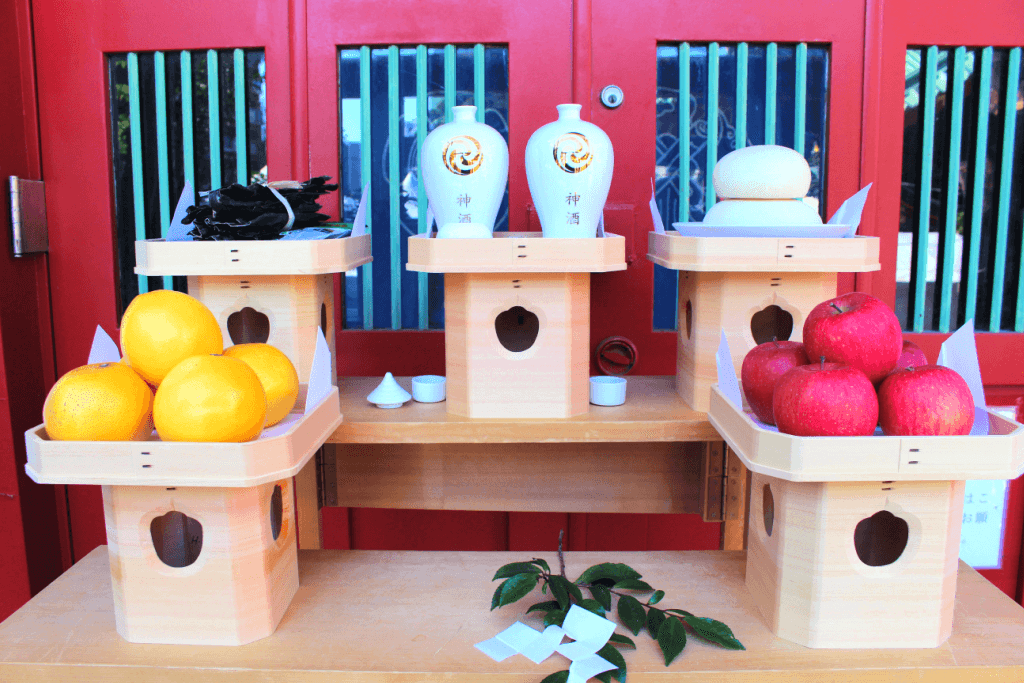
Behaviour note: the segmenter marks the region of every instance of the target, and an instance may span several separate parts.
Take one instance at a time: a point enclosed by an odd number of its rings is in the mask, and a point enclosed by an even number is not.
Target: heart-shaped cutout
[[[793,328],[793,316],[787,311],[778,306],[773,304],[754,314],[751,319],[751,333],[757,345],[775,340],[780,341],[788,340],[792,334]]]
[[[269,338],[270,326],[268,317],[250,307],[246,307],[241,310],[229,315],[227,325],[230,338],[234,344],[259,343],[266,343]]]
[[[763,520],[766,533],[770,538],[772,534],[774,523],[774,499],[769,485],[765,484],[763,488],[762,504]]]
[[[281,485],[275,485],[271,498],[270,513],[271,532],[274,540],[277,540],[281,531],[283,519],[283,497]]]
[[[685,306],[685,328],[687,340],[691,338],[692,330],[692,305],[690,300],[687,300]]]
[[[187,567],[195,562],[201,553],[203,541],[203,528],[199,521],[178,511],[172,511],[152,520],[150,527],[151,537],[155,551],[159,559],[166,565],[177,568]]]
[[[854,541],[856,552],[861,561],[868,566],[885,566],[893,563],[901,556],[907,545],[909,534],[909,527],[906,521],[887,511],[883,510],[859,522],[855,528]]]
[[[503,347],[512,352],[524,352],[534,345],[539,333],[539,320],[537,315],[520,306],[516,306],[499,314],[495,320],[495,330],[499,341]]]

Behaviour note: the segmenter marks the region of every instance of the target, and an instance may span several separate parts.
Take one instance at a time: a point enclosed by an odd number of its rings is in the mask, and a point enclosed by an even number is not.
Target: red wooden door
[[[47,195],[50,271],[57,376],[85,363],[97,323],[113,335],[117,329],[118,286],[115,253],[111,125],[106,56],[113,53],[259,46],[265,48],[266,62],[269,173],[272,179],[288,178],[305,172],[305,163],[293,168],[292,139],[287,133],[296,123],[291,103],[301,102],[294,89],[289,52],[294,23],[286,0],[224,1],[195,4],[130,2],[122,0],[99,0],[69,3],[56,0],[39,0],[32,3],[37,71],[40,140]],[[105,540],[101,493],[97,486],[68,486],[68,497],[74,557],[79,558]]]

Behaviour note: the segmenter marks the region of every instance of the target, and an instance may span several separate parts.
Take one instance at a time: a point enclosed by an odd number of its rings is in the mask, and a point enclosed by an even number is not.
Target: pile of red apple
[[[952,369],[929,364],[921,348],[902,338],[902,329],[894,312],[879,299],[856,291],[819,304],[808,315],[803,326],[803,342],[773,341],[758,345],[745,356],[741,371],[742,386],[750,408],[760,421],[777,426],[780,432],[800,436],[847,436],[872,435],[879,424],[885,435],[969,435],[974,421],[974,401],[965,380]]]

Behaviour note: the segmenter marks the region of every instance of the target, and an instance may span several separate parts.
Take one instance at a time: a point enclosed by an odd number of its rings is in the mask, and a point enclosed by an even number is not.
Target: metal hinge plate
[[[337,446],[325,444],[317,454],[318,474],[317,480],[318,486],[318,507],[338,507],[336,452]]]
[[[13,255],[18,257],[36,253],[45,253],[48,249],[48,237],[44,185],[43,181],[37,181],[21,179],[15,176],[9,176],[10,209]]]

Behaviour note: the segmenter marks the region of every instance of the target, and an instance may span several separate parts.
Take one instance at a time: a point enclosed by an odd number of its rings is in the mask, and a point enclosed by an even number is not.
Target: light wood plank
[[[429,233],[410,236],[407,268],[412,271],[442,273],[536,273],[605,272],[625,270],[625,237],[609,233],[604,238],[586,239],[558,238],[544,238],[540,232],[495,232],[493,239],[433,239]]]
[[[294,478],[296,505],[296,521],[299,546],[304,549],[319,549],[323,547],[317,484],[317,455],[315,455]],[[332,444],[324,448],[335,448]]]
[[[576,512],[699,513],[702,443],[652,443],[638,451],[636,444],[583,444],[480,445],[470,444],[421,445],[337,445],[337,505],[355,507]]]
[[[473,419],[447,414],[445,403],[424,404],[411,401],[399,409],[381,410],[365,400],[380,381],[380,377],[346,377],[339,380],[341,410],[346,418],[328,439],[328,443],[467,443],[666,442],[713,441],[721,439],[704,414],[691,410],[675,391],[674,378],[663,376],[652,377],[628,376],[626,404],[615,407],[590,406],[589,413],[570,418],[534,419]],[[399,378],[399,383],[409,391],[412,386],[409,378]]]
[[[300,589],[273,636],[241,647],[130,645],[116,635],[106,549],[99,547],[0,626],[0,679],[8,683],[71,681],[78,683],[194,683],[198,680],[234,683],[257,680],[267,683],[535,683],[568,663],[556,655],[539,666],[518,655],[496,664],[472,646],[491,637],[518,619],[537,626],[537,616],[524,617],[525,605],[543,599],[538,590],[533,601],[489,612],[493,571],[505,562],[531,558],[531,553],[300,551]],[[773,636],[757,612],[751,594],[744,588],[744,552],[567,553],[569,574],[601,561],[621,561],[638,569],[651,584],[668,592],[661,606],[682,608],[726,622],[748,650],[724,651],[691,638],[683,654],[667,669],[652,639],[641,635],[636,651],[625,651],[630,681],[637,683],[724,683],[913,682],[1020,681],[1024,676],[1024,610],[966,565],[960,564],[953,632],[947,643],[932,649],[855,650],[810,650]],[[556,566],[554,553],[542,553],[543,557]]]
[[[723,508],[724,508],[721,550],[741,550],[746,548],[749,505],[749,499],[750,493],[748,489],[749,475],[748,471],[734,451],[730,448],[726,448],[726,482]]]

